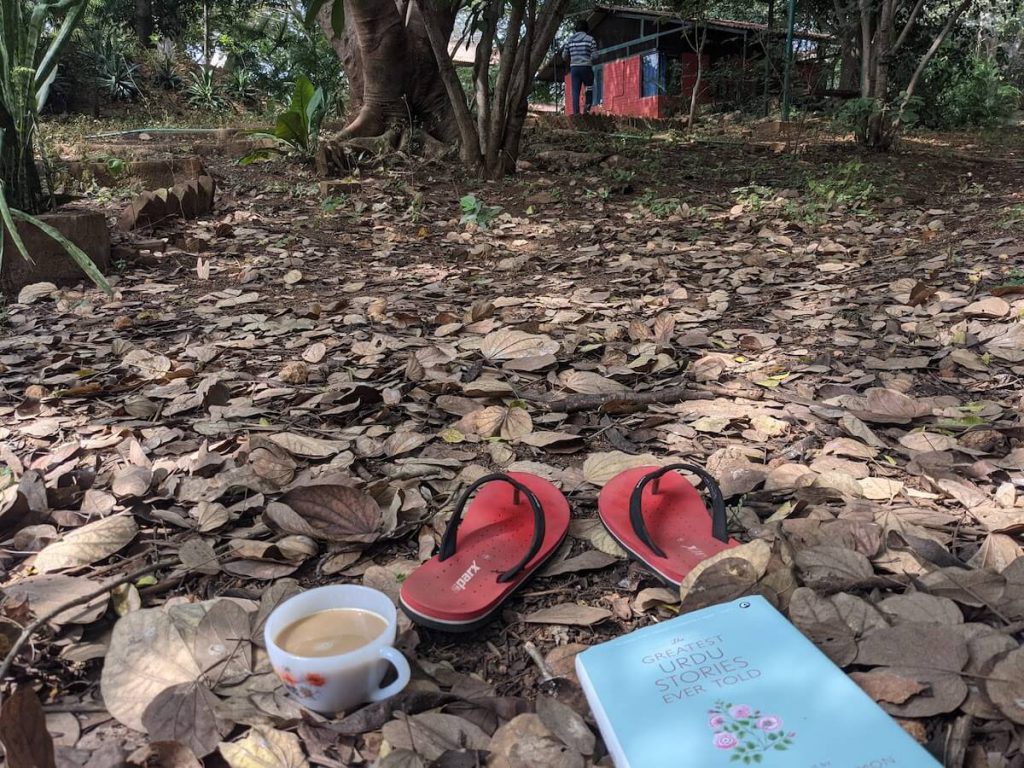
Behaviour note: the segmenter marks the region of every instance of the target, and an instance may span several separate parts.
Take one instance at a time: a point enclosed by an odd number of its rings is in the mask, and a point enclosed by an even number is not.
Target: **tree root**
[[[344,131],[338,138],[325,140],[320,143],[315,159],[316,171],[322,177],[345,174],[368,162],[374,163],[391,154],[416,155],[432,160],[445,156],[451,148],[428,133],[393,123],[383,134],[375,136],[347,136]]]

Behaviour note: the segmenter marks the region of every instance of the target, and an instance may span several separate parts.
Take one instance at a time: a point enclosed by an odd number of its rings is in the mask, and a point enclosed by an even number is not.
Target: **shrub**
[[[950,129],[972,127],[995,127],[1004,123],[1020,105],[1021,91],[1006,81],[999,69],[994,63],[986,59],[973,57],[966,62],[942,62],[947,66],[940,66],[938,72],[922,87],[922,93],[928,93],[924,121],[929,127]],[[953,64],[951,71],[944,71]]]
[[[314,86],[305,75],[299,75],[296,79],[294,90],[288,108],[277,116],[274,133],[254,132],[253,137],[275,139],[283,149],[257,149],[240,159],[239,163],[245,165],[256,161],[270,159],[273,155],[291,151],[309,159],[315,154],[319,140],[320,127],[324,117],[324,98],[322,89]]]
[[[219,111],[224,108],[225,104],[215,80],[214,72],[210,67],[202,70],[190,72],[189,77],[189,82],[185,90],[186,98],[190,105],[198,109],[214,111]]]
[[[102,31],[96,28],[82,29],[82,49],[87,65],[98,88],[106,98],[117,101],[131,101],[141,96],[141,90],[138,84],[138,65],[132,60],[136,52],[134,44],[126,34],[117,30]]]

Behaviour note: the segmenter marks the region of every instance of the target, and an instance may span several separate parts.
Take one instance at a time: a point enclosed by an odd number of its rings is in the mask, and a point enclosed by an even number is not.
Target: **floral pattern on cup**
[[[784,752],[792,746],[796,733],[784,731],[782,717],[765,713],[748,705],[717,701],[713,709],[709,710],[708,724],[714,733],[713,744],[718,749],[731,752],[730,761],[746,764],[761,764],[773,752]]]
[[[327,682],[326,678],[322,675],[314,673],[308,673],[303,678],[294,674],[287,666],[283,669],[279,669],[275,668],[275,672],[282,682],[287,690],[294,695],[310,698],[315,696],[317,692],[313,689],[324,686]]]

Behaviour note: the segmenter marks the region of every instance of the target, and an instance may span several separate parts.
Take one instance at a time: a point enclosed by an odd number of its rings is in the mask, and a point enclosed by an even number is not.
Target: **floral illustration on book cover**
[[[713,743],[716,748],[731,752],[730,761],[748,764],[768,762],[772,752],[784,752],[792,746],[797,733],[784,731],[782,719],[778,715],[764,713],[745,704],[733,704],[718,700],[709,712],[709,726],[713,731]]]

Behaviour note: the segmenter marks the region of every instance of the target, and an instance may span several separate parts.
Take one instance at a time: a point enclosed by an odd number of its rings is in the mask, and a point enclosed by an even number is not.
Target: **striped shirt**
[[[594,38],[585,32],[581,31],[577,31],[569,38],[564,47],[565,56],[570,59],[570,66],[592,66],[595,53],[597,49],[597,44]]]

